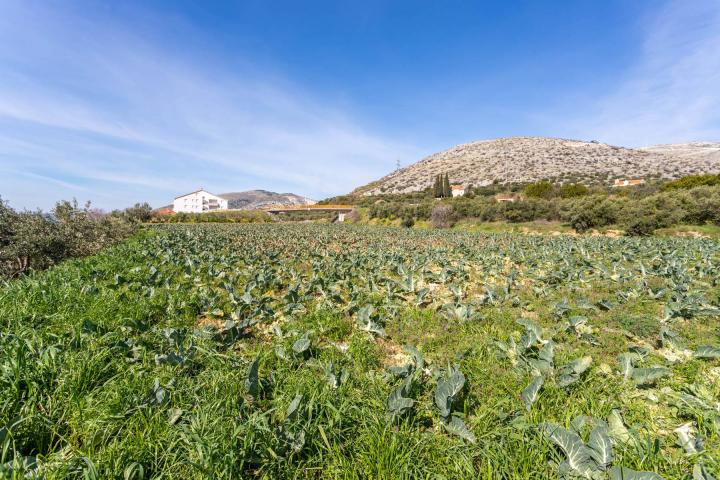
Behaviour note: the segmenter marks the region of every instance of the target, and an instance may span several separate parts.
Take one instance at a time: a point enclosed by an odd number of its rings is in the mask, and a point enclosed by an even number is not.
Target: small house
[[[637,186],[645,183],[643,179],[616,179],[613,184],[612,186],[613,188]]]
[[[452,197],[455,197],[464,196],[465,192],[465,188],[464,185],[456,184],[452,185],[451,186],[451,191]]]
[[[174,212],[172,207],[164,207],[157,209],[155,213],[160,216],[172,215],[176,212]]]
[[[201,188],[193,192],[176,197],[173,202],[173,211],[177,213],[183,212],[188,213],[200,213],[228,209],[228,200],[213,194]]]

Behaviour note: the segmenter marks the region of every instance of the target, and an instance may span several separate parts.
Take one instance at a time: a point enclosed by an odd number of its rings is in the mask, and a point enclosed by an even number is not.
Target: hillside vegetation
[[[590,478],[594,479],[707,480],[720,475],[720,256],[717,242],[700,239],[546,237],[359,227],[287,225],[173,225],[156,227],[99,254],[27,276],[0,288],[0,478],[205,480],[211,478],[306,479],[527,479]]]
[[[355,204],[358,208],[358,215],[347,217],[350,222],[364,221],[397,224],[409,227],[420,221],[431,221],[434,227],[447,227],[459,222],[508,222],[512,224],[537,221],[560,222],[580,233],[595,229],[619,229],[630,235],[648,235],[657,230],[681,225],[706,226],[720,226],[720,175],[694,175],[667,182],[656,181],[630,188],[587,187],[581,184],[555,184],[545,181],[527,184],[499,185],[467,188],[464,196],[452,198],[435,198],[432,189],[402,194],[387,194],[375,196],[357,195],[342,196],[322,201]],[[499,201],[498,198],[509,198],[515,201]]]
[[[650,179],[672,179],[702,173],[720,173],[720,143],[699,143],[631,149],[593,142],[541,137],[510,137],[462,144],[432,155],[369,184],[358,188],[353,193],[367,195],[376,195],[384,193],[404,193],[421,190],[431,186],[436,175],[447,173],[453,183],[471,184],[475,186],[487,185],[496,181],[503,184],[536,182],[544,179],[557,183],[578,183],[592,185],[608,185],[615,179],[639,178]]]
[[[702,161],[712,161],[717,162],[720,157],[720,142],[689,142],[680,144],[668,144],[645,147],[640,149],[648,152],[665,154],[678,159],[687,159],[694,161],[698,159]]]

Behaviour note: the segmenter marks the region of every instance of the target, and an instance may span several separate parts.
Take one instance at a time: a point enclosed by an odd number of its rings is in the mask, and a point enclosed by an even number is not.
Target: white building
[[[177,213],[183,212],[190,213],[199,213],[220,210],[228,210],[228,200],[201,189],[175,198],[173,202],[173,211]]]
[[[451,185],[451,191],[452,197],[464,196],[465,192],[465,188],[463,185],[455,184],[456,185]]]

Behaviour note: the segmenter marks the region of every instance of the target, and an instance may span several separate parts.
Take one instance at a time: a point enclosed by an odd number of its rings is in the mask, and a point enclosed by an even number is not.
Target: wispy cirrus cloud
[[[272,72],[259,72],[246,62],[230,66],[218,65],[194,53],[164,46],[161,41],[143,37],[118,25],[109,24],[33,3],[6,2],[0,15],[0,157],[4,173],[0,181],[0,193],[19,207],[47,207],[57,199],[75,195],[83,199],[90,196],[103,207],[118,207],[146,199],[159,206],[177,194],[200,185],[219,191],[253,188],[267,188],[318,196],[342,193],[391,169],[396,158],[417,157],[417,150],[365,129],[331,100],[319,98],[287,83]]]
[[[692,140],[720,140],[720,3],[716,0],[671,0],[647,16],[643,25],[644,38],[640,56],[632,67],[619,76],[617,87],[607,94],[588,101],[589,107],[580,115],[567,115],[573,125],[564,125],[565,129],[577,138],[596,138],[607,142],[625,146],[639,146],[663,143],[685,142]]]

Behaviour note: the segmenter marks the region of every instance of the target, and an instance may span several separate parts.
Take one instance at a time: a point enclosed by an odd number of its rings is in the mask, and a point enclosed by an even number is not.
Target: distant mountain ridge
[[[689,142],[680,144],[671,144],[657,145],[648,147],[644,147],[640,149],[649,152],[666,154],[676,158],[712,160],[716,162],[720,159],[720,142]]]
[[[431,186],[436,175],[447,173],[452,183],[472,184],[476,186],[486,185],[496,181],[500,183],[527,183],[545,179],[560,183],[582,183],[590,185],[610,184],[614,179],[637,178],[661,178],[670,179],[701,173],[720,173],[720,142],[695,142],[683,144],[661,145],[635,149],[615,146],[597,142],[544,137],[509,137],[462,144],[432,155],[355,190],[355,194],[374,195],[384,193],[404,193],[421,190]]]
[[[231,192],[219,194],[219,196],[228,200],[228,209],[250,210],[259,209],[267,206],[274,205],[290,206],[297,205],[311,205],[317,203],[313,200],[293,193],[279,193],[262,190],[252,190],[240,192]]]

